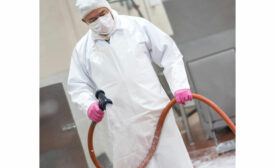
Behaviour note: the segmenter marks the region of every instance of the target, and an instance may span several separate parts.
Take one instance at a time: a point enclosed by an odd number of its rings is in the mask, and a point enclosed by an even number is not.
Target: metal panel
[[[75,126],[62,84],[58,82],[58,84],[51,85],[46,87],[40,88],[40,167],[43,168],[64,168],[62,167],[71,168],[79,167],[83,168],[88,167],[78,134]]]
[[[168,15],[170,21],[174,31],[174,37],[178,45],[183,43],[183,44],[202,38],[221,32],[226,31],[224,30],[234,29],[235,25],[235,0],[168,0],[163,2]]]
[[[232,116],[235,114],[235,99],[233,98],[235,95],[235,58],[234,54],[235,42],[235,0],[228,0],[224,1],[216,0],[169,0],[163,2],[175,34],[172,37],[175,41],[183,54],[189,81],[192,91],[206,96],[213,100]],[[200,119],[203,127],[208,137],[211,135],[211,128],[216,127],[225,126],[224,122],[218,119],[217,115],[208,112],[208,108],[201,106],[204,108],[199,113]],[[207,123],[210,119],[211,123]],[[197,108],[200,108],[199,103]]]
[[[234,49],[233,49],[205,57],[188,63],[189,68],[191,76],[197,92],[207,97],[212,100],[219,106],[231,117],[235,118],[235,53]],[[207,119],[206,113],[210,109],[205,105],[201,105],[201,109],[200,111],[206,123]],[[213,121],[217,121],[222,119],[215,113],[211,110],[210,114]]]
[[[230,29],[225,31],[221,32],[205,37],[186,43],[185,42],[183,46],[178,46],[183,49],[184,59],[186,61],[191,61],[197,59],[223,51],[230,49],[235,47],[235,31],[234,29]]]

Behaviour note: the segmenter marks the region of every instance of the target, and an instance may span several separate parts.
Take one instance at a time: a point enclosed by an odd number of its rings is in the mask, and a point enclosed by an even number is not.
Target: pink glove
[[[192,94],[190,90],[191,89],[179,89],[181,90],[177,90],[175,93],[175,96],[176,102],[181,104],[185,104],[186,101],[191,101],[192,99]]]
[[[96,122],[100,122],[104,116],[104,112],[99,108],[98,102],[94,102],[96,103],[91,104],[88,110],[88,116],[92,121]]]

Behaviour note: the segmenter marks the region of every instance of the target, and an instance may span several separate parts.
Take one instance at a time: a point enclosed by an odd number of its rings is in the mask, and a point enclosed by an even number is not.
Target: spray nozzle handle
[[[100,109],[104,111],[106,109],[106,105],[109,104],[113,104],[112,101],[105,96],[105,92],[102,90],[97,90],[95,94],[96,98],[99,100],[99,105]]]

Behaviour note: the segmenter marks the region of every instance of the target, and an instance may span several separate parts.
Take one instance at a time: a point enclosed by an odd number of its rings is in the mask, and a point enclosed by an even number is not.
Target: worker
[[[165,69],[163,71],[170,88],[176,99],[177,103],[185,104],[186,101],[192,100],[192,96],[186,73],[182,56],[174,41],[169,36],[154,25],[145,19],[138,17],[118,15],[116,11],[112,9],[106,0],[77,0],[76,5],[80,12],[83,22],[88,25],[90,29],[80,40],[76,45],[72,55],[69,75],[68,80],[68,91],[73,102],[79,105],[80,109],[94,122],[100,122],[104,116],[104,112],[98,107],[98,101],[95,96],[95,92],[100,89],[113,101],[113,106],[120,110],[110,111],[106,114],[109,122],[112,135],[113,157],[112,159],[114,168],[136,168],[142,162],[151,146],[158,120],[162,111],[169,101],[169,99],[160,82],[153,68],[152,62]],[[148,165],[148,168],[189,168],[193,167],[181,135],[177,126],[172,110],[168,115],[164,124],[162,133],[155,153]]]

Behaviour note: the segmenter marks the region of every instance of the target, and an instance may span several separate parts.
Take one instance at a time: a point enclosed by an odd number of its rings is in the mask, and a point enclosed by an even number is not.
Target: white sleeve
[[[83,111],[87,116],[87,113],[89,106],[93,103],[97,101],[97,100],[94,95],[96,89],[93,84],[91,80],[92,79],[88,77],[88,74],[86,70],[85,72],[85,66],[80,60],[80,58],[76,50],[77,49],[74,49],[71,61],[70,70],[68,80],[68,92],[71,98],[72,102],[77,104],[81,111]]]
[[[168,35],[162,31],[157,27],[148,21],[146,19],[145,24],[145,30],[147,35],[150,41],[146,44],[150,52],[151,57],[152,61],[161,67],[165,69],[164,70],[163,72],[171,90],[173,94],[178,90],[181,89],[190,89],[190,88],[187,77],[183,60],[183,57],[175,43],[173,39]]]

